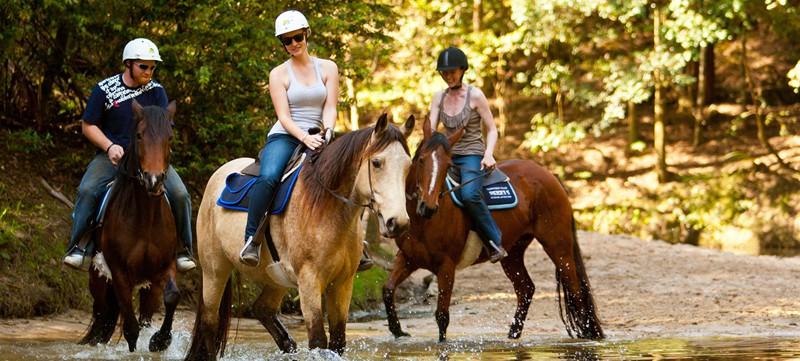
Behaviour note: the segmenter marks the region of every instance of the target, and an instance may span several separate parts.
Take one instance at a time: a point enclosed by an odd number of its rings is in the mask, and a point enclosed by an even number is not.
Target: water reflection
[[[348,334],[348,348],[343,358],[328,351],[314,351],[302,350],[296,354],[288,355],[280,353],[267,333],[257,325],[240,325],[237,335],[230,339],[225,359],[233,361],[256,360],[387,360],[443,361],[470,360],[653,360],[698,359],[708,360],[737,359],[800,359],[800,340],[796,337],[660,338],[642,339],[612,339],[600,342],[567,339],[555,337],[523,337],[523,341],[506,339],[501,337],[456,337],[444,344],[437,343],[431,335],[394,339],[386,330],[358,329]],[[28,360],[182,360],[190,342],[190,324],[176,324],[172,345],[163,353],[147,352],[147,343],[155,328],[144,330],[134,353],[128,353],[126,343],[116,335],[110,344],[94,347],[75,345],[78,335],[66,333],[35,339],[20,338],[0,340],[0,359],[9,361]],[[304,325],[298,324],[289,325],[289,330],[302,348],[305,344]]]

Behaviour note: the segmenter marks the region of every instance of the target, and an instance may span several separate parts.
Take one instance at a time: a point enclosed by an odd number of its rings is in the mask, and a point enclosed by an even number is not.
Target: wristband
[[[304,140],[308,135],[308,133],[305,133],[303,137],[301,139],[300,138],[301,144]]]
[[[107,148],[105,151],[107,154],[108,152],[109,151],[111,147],[115,145],[115,143],[111,143]]]

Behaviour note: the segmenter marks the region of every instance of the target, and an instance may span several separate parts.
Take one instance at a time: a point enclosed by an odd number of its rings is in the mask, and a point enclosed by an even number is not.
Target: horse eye
[[[136,133],[136,138],[137,140],[141,140],[142,138],[142,137],[141,133]]]
[[[381,161],[378,159],[372,159],[372,166],[375,168],[380,168],[381,166]]]

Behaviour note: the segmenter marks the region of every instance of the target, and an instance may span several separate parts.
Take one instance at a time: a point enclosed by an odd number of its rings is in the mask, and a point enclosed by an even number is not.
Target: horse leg
[[[324,327],[324,320],[322,306],[322,287],[318,282],[319,277],[308,269],[312,267],[305,267],[299,276],[298,281],[301,307],[308,335],[308,346],[310,350],[316,348],[323,349],[327,349],[327,338]]]
[[[127,279],[122,272],[112,272],[112,278],[114,281],[114,290],[117,296],[123,321],[122,322],[123,334],[128,344],[129,351],[134,352],[139,334],[139,325],[136,318],[132,302],[132,287]]]
[[[201,296],[199,301],[191,343],[185,361],[206,360],[215,360],[218,355],[222,357],[226,344],[231,315],[232,291],[231,273],[233,266],[228,261],[214,268],[208,265],[210,261],[200,260],[204,266],[201,279]]]
[[[343,354],[346,346],[346,326],[352,293],[354,278],[350,278],[342,284],[332,284],[327,288],[326,297],[326,308],[328,316],[328,322],[330,337],[329,348],[340,355]]]
[[[535,292],[535,286],[529,275],[524,263],[524,253],[529,243],[520,241],[510,250],[508,256],[504,259],[500,261],[504,272],[511,282],[514,288],[517,300],[517,304],[513,321],[508,334],[508,338],[513,339],[518,339],[521,335],[532,298]]]
[[[549,228],[551,232],[544,232],[542,237],[537,236],[545,251],[554,264],[555,268],[559,298],[564,298],[558,302],[564,305],[563,313],[561,313],[562,321],[567,327],[567,332],[571,337],[574,330],[576,337],[587,339],[603,339],[604,336],[599,318],[596,312],[596,307],[588,277],[583,262],[574,226],[574,220],[570,215],[571,224],[562,220]]]
[[[174,314],[180,299],[180,293],[175,281],[174,271],[172,271],[168,274],[166,283],[163,289],[163,297],[165,308],[165,316],[160,329],[152,336],[149,345],[149,350],[152,352],[163,351],[171,344],[172,338],[171,330],[174,318]]]
[[[446,342],[446,336],[447,328],[449,325],[449,309],[455,277],[455,265],[450,262],[441,265],[437,273],[438,289],[437,308],[435,316],[439,330],[439,342]]]
[[[265,285],[261,293],[254,303],[253,308],[254,315],[271,335],[281,351],[287,353],[292,353],[297,351],[297,344],[285,328],[278,317],[280,310],[281,302],[286,293],[285,289]]]
[[[156,285],[152,285],[148,288],[141,288],[139,291],[139,319],[138,323],[141,330],[152,325],[152,317],[158,309],[159,305],[159,294],[161,287]]]
[[[395,289],[412,274],[418,268],[407,261],[405,255],[402,251],[398,251],[391,274],[383,287],[382,294],[383,300],[385,307],[389,329],[392,334],[397,338],[410,335],[402,330],[397,314],[395,302]]]
[[[99,343],[107,343],[111,338],[115,330],[119,313],[119,308],[116,295],[112,286],[101,276],[95,270],[90,271],[89,283],[90,289],[93,299],[92,321],[88,332],[77,344],[84,344],[95,345]]]

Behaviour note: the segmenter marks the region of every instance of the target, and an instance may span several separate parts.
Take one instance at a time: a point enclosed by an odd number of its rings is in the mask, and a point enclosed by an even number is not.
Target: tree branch
[[[42,185],[49,191],[50,195],[59,200],[68,206],[72,209],[74,209],[74,204],[61,193],[50,186],[48,182],[43,178],[39,176],[39,179]]]

